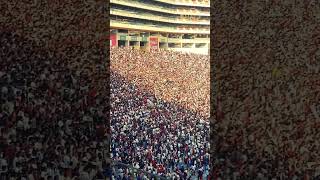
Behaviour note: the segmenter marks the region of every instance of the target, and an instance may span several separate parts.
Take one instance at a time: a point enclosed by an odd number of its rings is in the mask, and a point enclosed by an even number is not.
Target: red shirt
[[[145,96],[143,100],[145,106],[146,104],[147,106],[147,98]]]
[[[15,110],[14,113],[13,111],[11,117],[12,115],[11,120],[13,122],[17,121],[16,120],[17,114]]]
[[[104,134],[105,130],[103,126],[97,126],[97,130],[96,133],[97,131],[97,136],[100,137],[104,136]]]
[[[7,157],[9,159],[13,159],[15,155],[15,147],[11,145],[9,146],[5,149],[5,157]]]
[[[157,164],[155,160],[152,160],[152,164],[155,169],[157,166]]]
[[[151,159],[152,161],[152,156],[150,150],[147,154],[147,156],[150,162]]]
[[[93,98],[96,97],[97,93],[98,92],[94,89],[93,89],[89,92],[89,96]]]
[[[163,164],[162,166],[161,164],[157,166],[157,169],[158,173],[164,173],[164,169]]]
[[[245,117],[245,124],[249,124],[251,121],[250,113],[248,111],[248,113]]]
[[[218,179],[219,168],[218,170],[217,168],[213,171],[213,175],[214,179]],[[210,179],[210,178],[209,177],[209,179]]]

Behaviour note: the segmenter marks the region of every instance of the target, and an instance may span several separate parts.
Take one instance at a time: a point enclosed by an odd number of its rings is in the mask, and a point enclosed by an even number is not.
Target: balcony
[[[110,20],[110,26],[113,28],[115,28],[129,29],[138,30],[151,31],[158,32],[177,33],[199,34],[210,34],[210,28],[202,28],[204,29],[191,27],[187,28],[183,28],[179,27],[179,28],[172,26],[162,26],[154,24],[138,22],[132,22],[124,20],[118,20],[112,19],[114,20]]]
[[[142,9],[151,10],[164,13],[178,15],[187,15],[204,16],[208,17],[210,16],[210,12],[208,11],[202,11],[196,8],[189,8],[191,9],[183,8],[177,8],[177,9],[162,7],[164,6],[159,6],[151,4],[148,4],[132,0],[131,1],[125,0],[110,0],[110,3],[121,5],[138,8]]]
[[[151,20],[155,21],[162,22],[177,24],[183,24],[202,25],[210,25],[210,20],[195,20],[197,19],[191,20],[186,18],[180,17],[167,17],[156,15],[149,13],[140,13],[131,11],[116,9],[110,9],[110,13],[111,15],[115,15],[127,17],[142,19],[147,20]]]

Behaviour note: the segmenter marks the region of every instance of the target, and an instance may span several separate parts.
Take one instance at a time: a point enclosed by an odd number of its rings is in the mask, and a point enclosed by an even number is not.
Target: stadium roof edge
[[[197,16],[210,17],[210,12],[209,10],[208,14],[204,13],[205,12],[198,14],[191,14],[183,12],[173,12],[169,10],[168,11],[161,9],[157,9],[153,8],[150,10],[155,11],[167,14],[180,15],[184,15]],[[136,6],[125,2],[120,2],[122,1],[118,2],[113,0],[110,0],[110,3],[113,4],[126,6],[142,9],[147,9],[149,8],[145,8],[140,6]]]
[[[186,3],[188,4],[173,2],[169,2],[165,0],[153,0],[155,1],[164,3],[173,5],[178,6],[183,6],[198,7],[206,7],[210,8],[210,4],[206,5],[207,4],[196,4]]]

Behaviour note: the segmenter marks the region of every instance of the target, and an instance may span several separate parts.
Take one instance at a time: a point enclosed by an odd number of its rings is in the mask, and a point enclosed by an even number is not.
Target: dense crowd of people
[[[215,179],[235,178],[254,179],[270,179],[274,178],[295,179],[319,177],[320,173],[318,158],[319,143],[315,141],[319,134],[316,130],[319,124],[319,95],[311,90],[319,87],[316,75],[319,71],[314,60],[309,62],[303,68],[291,65],[268,61],[263,55],[261,61],[253,63],[248,60],[230,61],[220,62],[218,74],[219,80],[217,87],[218,94],[216,116],[212,121],[215,131],[210,138],[216,151],[211,158],[211,177]],[[182,82],[196,88],[198,82],[209,82],[209,78],[204,78],[205,67],[196,65],[200,62],[204,64],[201,58],[193,59],[193,55],[179,54],[168,51],[155,50],[150,53],[143,52],[126,48],[116,48],[110,56],[121,63],[111,61],[111,69],[137,84],[155,94],[155,98],[164,99],[173,102],[180,102],[171,97],[176,96],[173,86],[165,86],[167,79],[171,80],[172,84],[177,83],[176,87],[181,93],[185,89],[179,85],[181,81],[177,80],[198,67],[203,68],[197,71],[199,75]],[[197,94],[186,99],[190,102],[198,98]],[[209,87],[202,86],[201,92],[208,92]],[[298,91],[297,87],[306,87],[305,91]],[[308,79],[296,79],[291,75],[303,77]],[[187,60],[182,64],[179,57],[183,57]],[[152,104],[159,105],[151,97]],[[188,59],[195,62],[188,64]],[[145,117],[144,113],[137,115]],[[303,70],[309,71],[308,75]],[[197,84],[192,84],[193,80]],[[188,97],[187,92],[184,97]],[[134,97],[139,99],[139,95]]]
[[[306,68],[271,62],[266,59],[255,63],[239,61],[238,63],[226,61],[221,67],[225,80],[230,74],[240,81],[229,81],[222,85],[224,93],[218,98],[217,113],[215,120],[216,134],[210,137],[217,152],[210,158],[213,163],[210,167],[211,174],[209,175],[209,124],[208,120],[209,106],[209,66],[208,56],[189,54],[158,50],[146,52],[125,48],[114,48],[111,53],[111,126],[112,132],[111,155],[114,160],[160,176],[179,179],[189,178],[218,179],[238,178],[249,179],[270,179],[274,178],[295,179],[319,177],[320,173],[318,158],[319,143],[315,140],[320,136],[316,129],[319,125],[319,94],[312,93],[312,89],[316,90],[319,86],[318,80],[319,66],[315,60],[305,64]],[[31,41],[23,40],[12,33],[2,33],[0,37],[0,81],[1,85],[0,138],[0,178],[5,179],[55,179],[59,177],[67,179],[104,179],[113,171],[115,179],[124,178],[130,179],[132,173],[125,168],[108,169],[109,143],[106,119],[108,101],[103,89],[105,81],[100,81],[92,72],[92,63],[80,57],[75,61],[65,61],[64,57],[81,55],[81,49],[72,48],[64,55],[37,50]],[[245,75],[240,71],[245,64],[251,64],[247,67],[253,71]],[[308,80],[293,79],[289,74],[302,77]],[[298,91],[296,87],[305,87],[306,91]],[[143,173],[134,175],[145,180]],[[284,83],[291,79],[292,84]],[[95,56],[84,53],[86,57]],[[309,74],[303,73],[307,68]],[[237,90],[244,87],[248,89]]]
[[[212,159],[214,163],[212,166],[214,171],[212,177],[221,178],[237,176],[246,179],[255,178],[266,179],[297,179],[319,177],[320,173],[319,158],[319,144],[317,140],[320,134],[317,130],[319,126],[319,62],[313,61],[302,61],[296,60],[293,64],[291,60],[281,62],[270,58],[273,51],[269,49],[263,52],[256,52],[259,56],[259,60],[243,58],[219,62],[217,72],[219,79],[219,86],[216,86],[217,95],[216,114],[215,121],[216,133],[212,134],[211,139],[216,148],[216,152]]]
[[[128,47],[122,48],[113,48],[110,56],[111,62],[111,70],[120,74],[129,80],[135,83],[141,87],[154,93],[156,97],[170,102],[174,102],[194,111],[198,112],[205,117],[209,117],[210,98],[210,64],[209,55],[191,54],[155,49],[151,49],[151,52],[133,49]]]
[[[198,179],[196,178],[208,179],[209,173],[209,123],[208,118],[201,114],[186,108],[172,97],[180,95],[181,99],[188,94],[178,94],[178,90],[182,93],[181,89],[177,90],[170,89],[182,81],[186,81],[179,88],[187,86],[192,90],[204,82],[196,82],[188,78],[193,75],[206,64],[208,64],[208,56],[188,54],[158,50],[154,50],[151,52],[145,52],[128,48],[114,48],[111,52],[111,128],[112,135],[111,150],[111,155],[114,160],[127,164],[131,164],[136,168],[171,179]],[[197,99],[198,94],[194,93],[194,99],[189,96],[187,100],[195,102],[202,98],[209,98],[202,95]],[[173,85],[165,87],[161,83],[166,77]],[[189,69],[180,69],[189,64]],[[188,72],[192,72],[188,77],[184,77]],[[161,89],[163,93],[157,94]],[[118,172],[113,174],[122,174]]]
[[[111,146],[112,158],[117,161],[127,164],[131,164],[136,168],[141,169],[155,174],[164,175],[171,178],[175,177],[185,179],[192,176],[203,177],[205,180],[208,175],[209,165],[209,156],[208,152],[209,146],[208,140],[209,126],[209,122],[204,118],[199,117],[194,113],[174,104],[168,103],[155,98],[152,94],[142,90],[133,83],[128,83],[124,78],[117,74],[111,73],[111,102],[112,106],[111,117],[111,125],[112,139]]]
[[[233,176],[238,176],[244,179],[279,179],[319,179],[320,166],[319,141],[319,110],[320,91],[319,76],[320,64],[319,57],[320,53],[319,48],[318,28],[317,24],[313,23],[316,19],[315,12],[318,12],[318,6],[314,6],[315,1],[309,1],[302,6],[293,6],[289,3],[271,1],[257,2],[250,7],[231,3],[227,4],[215,3],[211,4],[212,17],[219,17],[211,22],[211,48],[214,61],[211,67],[215,76],[212,80],[219,83],[212,87],[219,99],[218,103],[214,104],[217,116],[212,120],[215,125],[216,132],[212,132],[210,139],[217,149],[211,159],[214,163],[209,167],[213,167],[215,179],[227,179]],[[238,11],[239,7],[243,12]]]
[[[108,161],[110,140],[106,135],[108,130],[107,125],[107,102],[106,97],[99,85],[101,82],[93,75],[91,67],[93,63],[85,60],[96,55],[94,51],[85,52],[80,48],[72,48],[65,54],[57,54],[43,50],[35,46],[33,42],[22,38],[13,33],[2,32],[0,36],[0,82],[1,86],[0,109],[0,180],[22,179],[35,180],[74,179],[92,180],[97,179],[106,179],[110,170]],[[76,60],[67,62],[67,58]],[[88,58],[79,57],[83,55]]]

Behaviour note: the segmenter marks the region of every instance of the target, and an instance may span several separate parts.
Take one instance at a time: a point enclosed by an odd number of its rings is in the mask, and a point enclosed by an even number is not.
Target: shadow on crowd
[[[11,32],[0,32],[0,76],[1,92],[0,127],[0,175],[2,179],[100,179],[107,179],[110,173],[109,143],[108,91],[106,73],[103,63],[99,61],[103,56],[102,52],[97,46],[86,49],[79,47],[73,47],[61,52],[55,52],[51,50],[45,50],[37,46],[35,42],[18,36]]]

